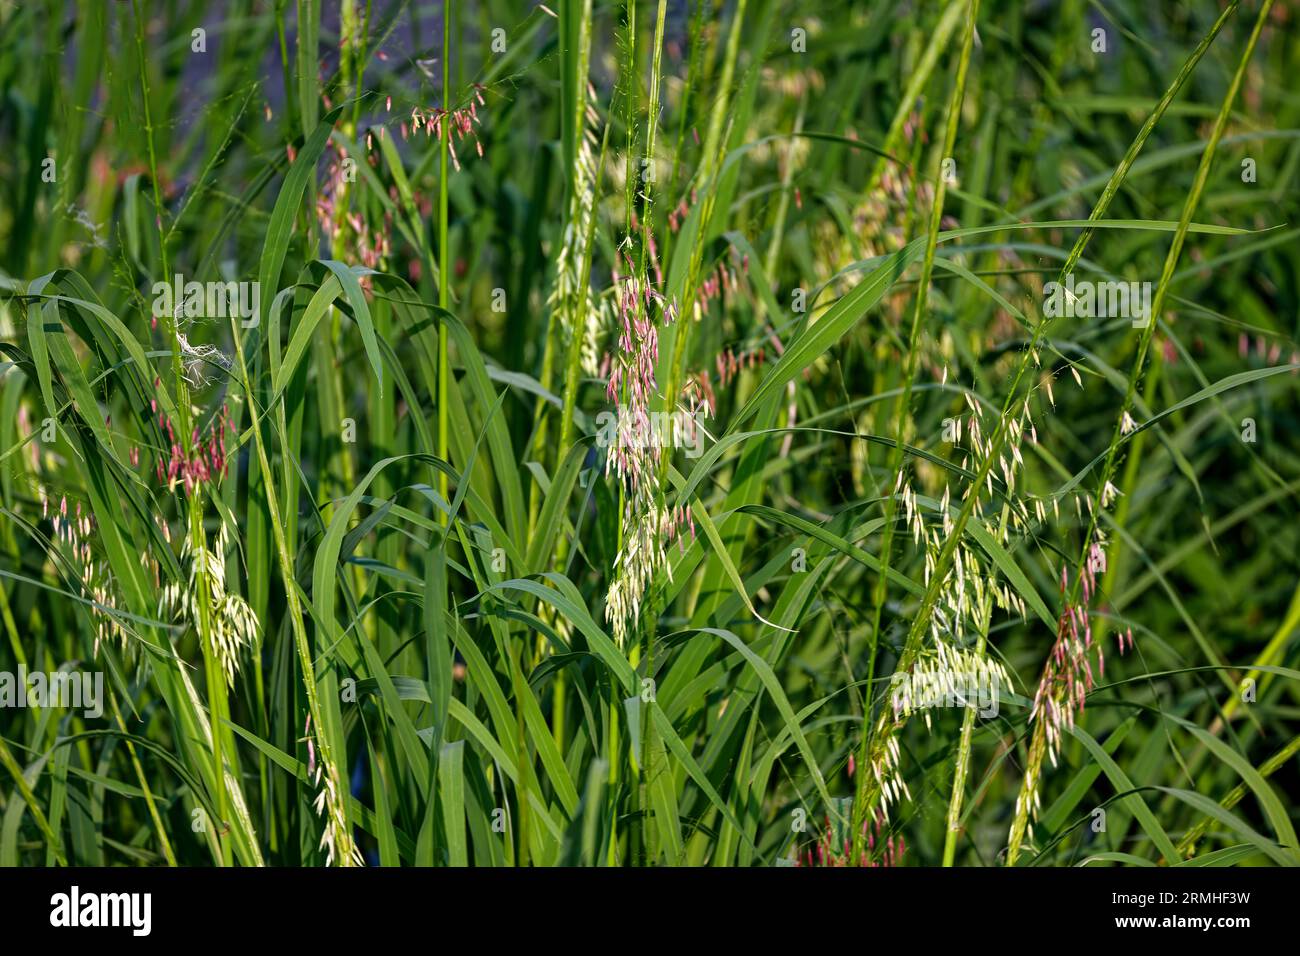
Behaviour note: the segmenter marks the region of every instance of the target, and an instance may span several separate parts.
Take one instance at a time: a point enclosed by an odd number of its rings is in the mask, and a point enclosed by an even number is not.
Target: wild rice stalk
[[[438,247],[439,278],[438,283],[438,305],[445,311],[450,308],[450,250],[448,241],[449,195],[448,160],[451,133],[449,67],[452,0],[445,0],[442,10],[442,48],[441,101],[445,120],[439,124],[440,138],[439,154]],[[442,461],[448,461],[448,396],[449,372],[447,334],[440,316],[438,331],[437,381],[438,435],[437,454]],[[438,479],[439,494],[444,502],[450,503],[448,478],[445,472],[440,471]],[[438,518],[446,528],[448,517],[445,513]]]
[[[362,860],[353,840],[346,805],[348,792],[342,770],[342,756],[336,753],[331,733],[318,700],[315,668],[304,624],[295,571],[281,517],[277,496],[269,486],[266,501],[271,522],[279,568],[284,585],[288,619],[297,652],[308,703],[308,733],[313,725],[316,729],[314,739],[321,747],[321,777],[325,834],[322,842],[340,865],[360,864]],[[272,475],[260,424],[261,417],[255,405],[242,339],[237,321],[232,315],[231,326],[244,396],[249,405],[252,435],[262,475]]]
[[[598,332],[602,331],[604,311],[588,305],[597,216],[596,201],[601,185],[611,124],[606,122],[599,150],[594,159],[593,178],[575,176],[574,185],[583,191],[571,206],[579,213],[570,220],[572,229],[584,231],[575,298],[571,303],[570,331],[557,462],[567,453],[572,441],[579,386],[579,374],[586,364],[588,372],[598,371],[588,363],[588,354],[594,354]],[[564,748],[567,675],[562,671],[556,675],[552,699],[553,731],[558,747]],[[564,574],[572,538],[566,534],[559,534],[556,541],[554,568]],[[580,130],[584,130],[580,150],[591,156],[586,122],[596,114],[584,93]],[[586,70],[587,54],[584,46],[580,76],[585,90],[589,89]],[[590,40],[584,19],[584,43]]]
[[[952,524],[952,531],[932,563],[931,579],[921,599],[895,669],[904,672],[910,667],[920,649],[920,642],[929,627],[940,594],[956,556],[967,524],[979,505],[979,494],[969,494]],[[1102,218],[1146,140],[1235,7],[1235,1],[1220,16],[1209,33],[1200,42],[1153,110],[1107,182],[1088,220],[1095,222]],[[1038,348],[1056,320],[1042,319],[1035,325],[1033,335],[1015,372],[994,431],[971,486],[977,489],[989,481],[993,468],[1001,460],[1005,443],[1020,419],[1009,414],[1020,399],[1020,385],[1030,367],[1038,366]],[[1061,271],[1061,282],[1080,259],[1093,230],[1086,227],[1078,237]],[[885,748],[873,742],[869,758],[859,763],[871,766],[887,757]],[[1021,407],[1027,411],[1027,400]]]
[[[890,485],[896,491],[903,480],[903,451],[911,418],[911,397],[919,359],[920,337],[926,312],[928,289],[931,279],[946,190],[946,179],[939,175],[935,184],[925,251],[905,353],[902,375],[903,385],[893,412],[898,427],[888,472],[894,477]],[[963,42],[958,61],[956,76],[947,109],[945,136],[939,159],[952,156],[956,141],[979,8],[979,0],[969,0],[966,9]],[[868,718],[864,724],[858,759],[863,771],[859,776],[852,820],[852,861],[863,857],[868,816],[874,806],[872,787],[883,785],[873,772],[880,763],[869,761],[869,748],[872,743]],[[885,514],[880,550],[881,570],[877,577],[873,611],[872,642],[867,675],[867,688],[873,687],[875,664],[881,639],[880,624],[887,591],[887,575],[892,563],[892,549],[897,500],[893,494],[885,498]],[[906,668],[900,659],[898,670],[904,672]]]
[[[1136,356],[1131,367],[1124,397],[1097,486],[1096,507],[1090,507],[1090,523],[1076,567],[1082,569],[1106,544],[1098,535],[1099,511],[1108,508],[1118,494],[1112,483],[1120,448],[1133,428],[1130,414],[1139,379],[1143,373],[1150,341],[1160,317],[1191,221],[1205,186],[1214,157],[1260,34],[1266,21],[1274,0],[1263,0],[1253,28],[1216,118],[1178,222],[1152,302],[1147,322],[1140,332]],[[1064,708],[1058,703],[1048,708],[1045,716],[1040,710],[1034,726],[1027,767],[1009,837],[1007,866],[1014,865],[1018,859],[1024,837],[1034,813],[1044,755],[1054,754],[1062,718],[1073,724],[1072,703],[1067,697]],[[1086,587],[1086,573],[1080,569],[1064,613],[1072,613],[1081,586]],[[1050,658],[1044,669],[1044,683],[1048,680],[1052,665]]]
[[[193,579],[195,620],[204,657],[209,710],[211,715],[212,789],[218,816],[214,836],[218,849],[218,864],[229,865],[231,848],[223,838],[227,831],[227,789],[223,744],[227,734],[224,724],[228,710],[225,681],[218,664],[219,650],[216,645],[211,620],[211,587],[206,562]],[[162,221],[163,210],[154,140],[144,40],[144,23],[138,0],[132,0],[137,55],[140,69],[141,94],[145,120],[145,130],[163,277],[170,277],[166,235]],[[172,338],[172,364],[179,429],[179,446],[186,460],[193,459],[190,400],[184,362],[187,342],[180,329],[181,303],[176,302],[168,329]],[[198,554],[204,554],[206,545],[201,484],[191,485],[187,478],[185,487],[188,545]],[[173,457],[177,454],[178,445],[173,443]]]

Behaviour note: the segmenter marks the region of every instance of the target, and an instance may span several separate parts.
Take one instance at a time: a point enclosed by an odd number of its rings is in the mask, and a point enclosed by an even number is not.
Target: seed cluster
[[[211,550],[204,546],[193,547],[190,535],[184,536],[181,552],[181,563],[186,572],[186,584],[171,582],[162,588],[159,604],[159,614],[197,631],[201,614],[200,589],[206,587],[210,638],[228,685],[232,685],[243,654],[255,644],[260,622],[242,595],[226,589],[225,555],[229,547],[228,529],[223,521]]]
[[[95,624],[94,654],[98,655],[99,646],[107,638],[116,637],[124,646],[127,634],[117,616],[116,583],[106,563],[96,559],[91,540],[96,527],[95,517],[87,511],[83,513],[81,502],[75,502],[73,515],[69,516],[67,496],[62,497],[56,514],[51,516],[48,497],[44,487],[38,486],[38,493],[42,506],[42,517],[50,519],[55,539],[67,547],[66,554],[76,571],[82,593],[91,601],[91,614]]]
[[[172,490],[181,482],[187,494],[192,494],[201,484],[218,481],[228,474],[228,460],[226,446],[226,434],[234,435],[235,428],[227,406],[223,406],[202,434],[196,426],[192,428],[188,444],[185,448],[177,439],[171,420],[164,412],[158,410],[158,403],[155,398],[150,404],[161,430],[165,431],[170,445],[169,456],[166,460],[159,457],[154,468],[158,484]],[[132,461],[138,464],[138,455],[133,454]]]
[[[669,528],[681,528],[689,517],[685,509],[667,510],[660,489],[661,445],[651,440],[618,441],[606,458],[606,474],[614,471],[623,489],[622,540],[607,595],[605,615],[620,646],[626,641],[629,625],[640,613],[643,597],[657,570],[667,564],[664,538]],[[619,291],[619,334],[606,394],[608,399],[621,405],[631,434],[649,437],[652,433],[651,406],[657,395],[655,368],[658,358],[658,315],[665,324],[672,322],[677,311],[643,276],[638,276],[631,259],[624,253],[631,275],[613,274],[613,283]]]

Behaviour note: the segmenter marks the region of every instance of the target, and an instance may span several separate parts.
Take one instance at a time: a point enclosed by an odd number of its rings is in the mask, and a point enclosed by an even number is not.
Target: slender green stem
[[[444,310],[450,309],[450,252],[448,238],[449,192],[448,160],[452,121],[450,116],[449,69],[452,0],[444,0],[442,11],[442,107],[444,114],[440,127],[438,224],[439,246],[438,304]],[[437,405],[438,409],[437,456],[444,461],[448,460],[449,413],[448,406],[449,371],[447,333],[440,320],[438,334]],[[438,476],[439,493],[444,502],[450,502],[448,476],[441,470]],[[438,518],[445,528],[450,516],[443,514]]]
[[[902,389],[896,400],[894,411],[897,431],[888,472],[892,477],[886,496],[880,555],[881,569],[877,576],[873,606],[873,635],[867,687],[872,686],[876,658],[881,639],[880,625],[887,594],[887,576],[891,568],[898,495],[903,475],[903,451],[912,422],[911,401],[920,352],[920,340],[928,303],[928,291],[932,275],[947,186],[946,177],[936,176],[925,249],[902,371]],[[965,27],[955,80],[948,104],[943,145],[935,165],[940,168],[944,160],[952,156],[955,148],[979,8],[979,0],[969,0],[966,10]],[[875,780],[868,752],[871,724],[869,713],[864,720],[862,741],[860,745],[860,772],[852,818],[853,850],[850,859],[861,860],[866,840],[866,823],[869,810],[868,785]],[[898,671],[905,671],[901,660]]]

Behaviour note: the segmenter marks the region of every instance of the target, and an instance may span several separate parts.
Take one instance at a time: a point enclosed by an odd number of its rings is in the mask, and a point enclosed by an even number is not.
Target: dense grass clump
[[[1295,865],[1300,635],[1300,229],[1300,37],[1294,3],[682,0],[223,2],[0,2],[0,864],[279,865]]]

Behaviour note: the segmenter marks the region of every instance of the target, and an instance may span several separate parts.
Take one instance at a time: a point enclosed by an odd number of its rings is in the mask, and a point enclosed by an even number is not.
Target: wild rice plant
[[[1300,107],[1287,86],[1300,58],[1294,4],[1063,4],[614,0],[179,4],[0,3],[0,864],[115,865],[1294,865],[1300,548],[1300,390],[1296,229]],[[102,707],[29,692],[28,679],[102,674]]]

